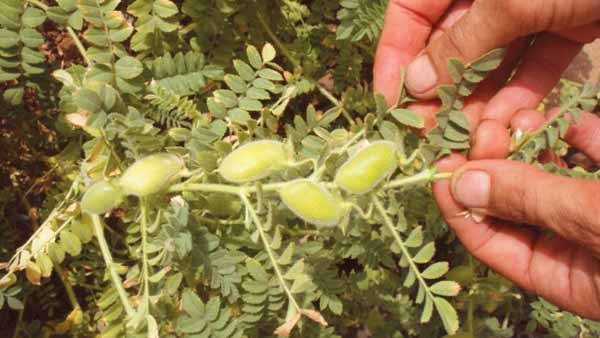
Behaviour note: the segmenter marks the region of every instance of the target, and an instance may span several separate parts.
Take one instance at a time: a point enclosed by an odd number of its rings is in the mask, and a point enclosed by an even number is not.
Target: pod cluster
[[[81,207],[83,211],[92,214],[102,214],[119,205],[125,195],[131,195],[142,197],[153,194],[163,189],[184,169],[185,165],[182,159],[175,155],[166,153],[160,153],[147,156],[137,161],[129,167],[117,182],[99,181],[88,188],[81,201]]]
[[[376,141],[361,149],[348,159],[338,170],[333,183],[348,194],[359,195],[369,193],[394,172],[397,167],[396,146],[390,141]],[[340,197],[335,195],[323,184],[306,179],[300,179],[288,183],[278,191],[282,201],[295,215],[307,222],[319,226],[336,226],[347,212],[348,208]],[[266,177],[284,168],[287,162],[287,154],[283,143],[275,141],[257,141],[246,144],[235,150],[224,159],[219,168],[219,172],[225,180],[236,183],[245,183],[255,181]]]

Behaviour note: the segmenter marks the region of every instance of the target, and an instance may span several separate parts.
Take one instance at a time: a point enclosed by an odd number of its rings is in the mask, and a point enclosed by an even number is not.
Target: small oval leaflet
[[[284,144],[278,141],[266,140],[256,141],[245,144],[235,150],[223,159],[218,169],[220,174],[225,180],[235,183],[242,183],[254,181],[262,179],[283,168],[287,160],[287,153]]]
[[[338,171],[335,178],[335,183],[346,192],[354,194],[364,194],[373,190],[380,182],[393,173],[397,166],[396,149],[395,145],[391,142],[387,141],[377,141],[360,150],[345,162]]]
[[[122,193],[117,187],[106,181],[99,181],[88,188],[81,201],[81,207],[83,211],[92,214],[104,214],[119,204],[121,200]]]
[[[120,184],[124,192],[129,195],[134,195],[140,197],[146,196],[160,191],[168,183],[179,173],[184,169],[184,164],[183,160],[174,154],[164,153],[159,153],[150,155],[137,161],[125,171],[120,180]]]
[[[342,201],[338,200],[331,192],[321,185],[312,181],[304,179],[298,179],[287,184],[278,192],[284,204],[295,214],[300,218],[309,223],[319,226],[334,226],[338,224],[344,213],[344,209],[342,205]]]

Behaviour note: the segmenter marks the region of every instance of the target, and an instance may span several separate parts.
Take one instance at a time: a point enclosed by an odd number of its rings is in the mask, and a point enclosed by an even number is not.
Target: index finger
[[[375,57],[374,74],[374,85],[375,91],[384,95],[389,105],[394,104],[398,97],[400,90],[402,69],[412,61],[425,47],[434,25],[447,10],[453,0],[391,0],[386,11],[385,22]]]

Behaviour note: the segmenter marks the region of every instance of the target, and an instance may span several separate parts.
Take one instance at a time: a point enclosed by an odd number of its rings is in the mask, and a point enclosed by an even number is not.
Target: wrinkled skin
[[[473,61],[494,48],[507,47],[508,51],[502,66],[486,80],[466,102],[464,111],[472,127],[470,159],[454,155],[440,161],[438,166],[441,171],[454,172],[453,179],[434,183],[434,195],[445,218],[465,246],[475,257],[524,288],[586,318],[600,320],[600,201],[600,183],[556,176],[522,163],[503,160],[509,154],[510,129],[528,131],[538,129],[547,118],[533,110],[558,82],[562,73],[585,44],[600,36],[600,2],[596,0],[457,0],[391,0],[387,9],[385,25],[377,52],[374,70],[375,90],[383,94],[391,105],[397,100],[403,69],[406,73],[406,85],[412,96],[433,101],[411,105],[411,109],[427,118],[426,130],[435,126],[434,115],[440,106],[435,100],[435,86],[451,82],[446,67],[448,57],[457,57],[465,61]],[[586,112],[581,121],[571,127],[564,140],[600,164],[600,118]],[[488,215],[480,224],[459,214],[473,207]],[[528,224],[552,231],[553,235],[545,235],[526,227],[514,224]],[[516,69],[515,75],[508,81],[509,76]],[[537,34],[534,44],[531,34]]]

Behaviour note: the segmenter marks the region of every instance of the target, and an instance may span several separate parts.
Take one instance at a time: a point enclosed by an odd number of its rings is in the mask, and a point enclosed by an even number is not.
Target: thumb
[[[600,201],[597,197],[600,192],[600,182],[596,181],[570,178],[551,174],[526,164],[505,160],[488,160],[486,161],[473,161],[464,165],[454,173],[452,181],[452,193],[455,200],[467,208],[480,210],[487,215],[506,220],[540,226],[551,230],[568,240],[582,244],[594,252],[600,252],[600,219],[597,214],[600,209]]]
[[[510,8],[516,1],[496,0],[476,1],[468,12],[453,26],[444,34],[431,41],[424,53],[409,65],[406,72],[406,85],[410,93],[417,98],[430,99],[435,97],[435,87],[440,84],[451,82],[447,63],[449,58],[457,58],[465,62],[474,61],[493,49],[506,46],[518,37],[527,35],[534,30],[533,24],[528,23],[527,6],[521,4],[517,9]],[[520,15],[516,12],[525,12]]]

